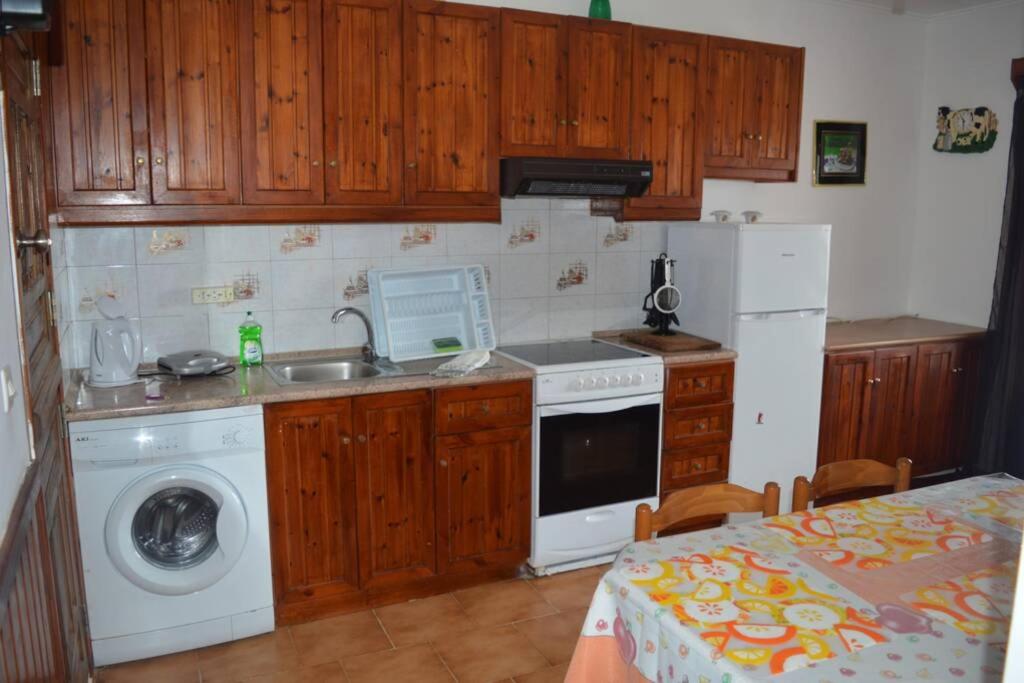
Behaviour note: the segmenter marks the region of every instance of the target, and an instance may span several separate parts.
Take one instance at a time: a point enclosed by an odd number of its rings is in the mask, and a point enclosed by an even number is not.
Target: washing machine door
[[[209,587],[225,576],[238,561],[247,540],[248,521],[243,500],[233,485],[221,475],[207,468],[193,465],[164,467],[146,474],[129,484],[118,496],[108,513],[105,529],[106,550],[111,561],[124,577],[142,589],[161,595],[185,595]]]

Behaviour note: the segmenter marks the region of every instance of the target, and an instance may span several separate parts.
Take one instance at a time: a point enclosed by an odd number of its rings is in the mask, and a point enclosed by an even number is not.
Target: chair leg
[[[649,504],[644,503],[637,506],[635,521],[635,528],[634,541],[641,541],[650,540],[653,534],[652,527],[652,519],[653,511]]]
[[[766,484],[764,489],[763,510],[763,517],[772,517],[778,515],[780,502],[780,487],[776,482],[771,481]]]
[[[807,511],[811,499],[812,487],[810,481],[804,476],[799,476],[794,481],[792,507],[793,512]]]
[[[902,492],[910,489],[911,479],[912,462],[909,458],[903,457],[898,459],[896,464],[897,474],[897,481],[894,490],[896,492]]]

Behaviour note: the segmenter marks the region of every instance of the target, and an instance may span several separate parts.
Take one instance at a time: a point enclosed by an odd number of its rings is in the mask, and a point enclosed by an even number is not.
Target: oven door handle
[[[541,417],[560,415],[585,414],[597,414],[614,412],[642,405],[655,405],[661,403],[661,395],[647,395],[560,405],[554,406],[550,405],[541,407]]]

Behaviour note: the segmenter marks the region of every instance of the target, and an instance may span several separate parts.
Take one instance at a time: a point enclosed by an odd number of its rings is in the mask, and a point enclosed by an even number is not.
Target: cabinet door
[[[438,573],[480,570],[493,565],[515,565],[526,559],[530,552],[531,450],[531,431],[528,426],[447,436],[436,439]]]
[[[243,201],[248,204],[322,204],[324,199],[321,43],[321,0],[240,0],[244,5],[240,14],[241,39],[239,44]]]
[[[969,452],[974,446],[971,440],[972,434],[972,422],[978,397],[982,356],[982,342],[973,340],[959,343],[955,377],[956,409],[952,440],[953,450],[951,456],[951,466],[960,467],[967,461]]]
[[[405,86],[406,203],[416,205],[497,205],[499,201],[499,64],[499,9],[431,0],[407,0],[404,22]]]
[[[424,390],[358,397],[354,404],[354,420],[356,436],[356,497],[358,501],[358,536],[361,586],[365,589],[388,585],[432,575],[436,572],[436,554],[434,544],[434,468],[430,453],[431,437],[431,404],[429,392]]]
[[[781,46],[763,45],[758,54],[757,113],[751,131],[754,136],[752,164],[755,168],[788,171],[795,171],[797,166],[802,93],[804,49]]]
[[[145,49],[142,4],[127,0],[67,0],[62,3],[55,30],[64,49],[62,62],[51,67],[49,71],[52,104],[53,154],[58,204],[65,205],[147,204],[150,200],[145,71]]]
[[[872,393],[870,389],[873,384],[874,372],[874,351],[858,351],[856,352],[826,354],[819,442],[818,466],[844,460],[863,458],[865,441],[864,437]]]
[[[402,65],[401,0],[324,0],[324,105],[327,201],[332,204],[400,205],[402,201]]]
[[[356,527],[356,491],[350,398],[268,405],[265,410],[266,458],[275,603],[279,620],[310,605],[325,606],[350,596],[359,585]]]
[[[569,120],[564,155],[571,158],[596,158],[611,159],[626,158],[629,151],[629,105],[631,74],[631,25],[623,23],[570,17],[568,21],[568,86],[567,105]]]
[[[501,153],[505,156],[558,156],[560,146],[564,144],[566,128],[568,124],[566,105],[567,34],[565,17],[559,15],[517,10],[503,9],[501,35]]]
[[[919,475],[941,471],[953,467],[955,423],[957,418],[957,371],[961,352],[959,343],[939,343],[919,345],[914,397],[914,415],[915,431],[913,463],[913,475]]]
[[[708,82],[705,106],[706,129],[705,166],[709,168],[721,168],[741,169],[750,166],[750,148],[753,141],[752,124],[756,115],[755,104],[758,63],[758,50],[756,44],[745,41],[714,37],[710,37],[708,52]]]
[[[237,56],[237,13],[234,0],[146,0],[147,58],[153,203],[162,204],[231,204],[240,202]]]
[[[900,457],[910,456],[909,450],[912,424],[913,390],[916,371],[917,346],[907,346],[881,349],[875,352],[868,423],[864,437],[863,457],[874,459],[893,466]]]
[[[639,209],[695,209],[696,213],[685,217],[699,218],[703,183],[703,94],[706,87],[706,37],[690,33],[635,27],[633,45],[631,159],[650,160],[653,166],[653,180],[644,197],[628,200],[625,217],[642,215]],[[657,216],[664,218],[675,217],[663,210]]]

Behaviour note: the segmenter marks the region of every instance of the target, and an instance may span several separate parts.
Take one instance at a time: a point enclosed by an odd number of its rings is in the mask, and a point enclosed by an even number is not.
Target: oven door
[[[659,483],[662,404],[662,394],[613,399],[538,407],[537,452],[537,516],[542,517],[657,497]]]

